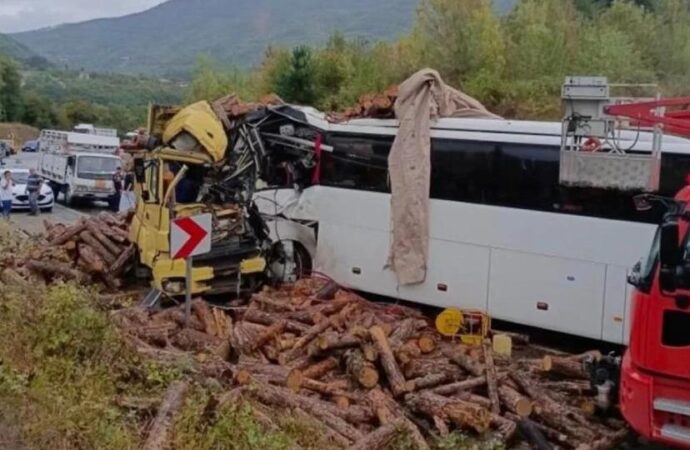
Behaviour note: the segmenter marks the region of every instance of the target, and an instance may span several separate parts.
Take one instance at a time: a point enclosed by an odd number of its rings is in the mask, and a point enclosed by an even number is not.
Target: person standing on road
[[[38,199],[42,185],[43,181],[41,177],[37,174],[35,169],[31,168],[29,172],[29,176],[27,180],[26,191],[29,197],[30,213],[29,215],[35,216],[39,214]]]
[[[12,206],[13,194],[13,188],[15,184],[10,171],[5,171],[3,175],[2,180],[0,180],[0,203],[1,207],[2,215],[4,219],[9,220]]]
[[[111,200],[111,210],[114,212],[118,212],[120,207],[120,203],[122,194],[124,177],[122,171],[121,167],[118,167],[113,175],[112,180],[115,188],[115,192]]]

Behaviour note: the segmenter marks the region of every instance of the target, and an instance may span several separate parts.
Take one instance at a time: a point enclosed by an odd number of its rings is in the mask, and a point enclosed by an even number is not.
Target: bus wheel
[[[275,280],[279,282],[293,283],[299,279],[311,276],[312,266],[312,260],[308,252],[304,246],[297,241],[287,240],[275,244],[273,248],[274,261],[271,264],[270,269]]]

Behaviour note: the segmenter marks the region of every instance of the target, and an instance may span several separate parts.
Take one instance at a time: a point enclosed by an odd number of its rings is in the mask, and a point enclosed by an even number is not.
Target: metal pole
[[[185,286],[186,290],[185,297],[185,327],[187,327],[189,323],[191,315],[192,281],[192,256],[190,256],[186,259],[185,282]]]

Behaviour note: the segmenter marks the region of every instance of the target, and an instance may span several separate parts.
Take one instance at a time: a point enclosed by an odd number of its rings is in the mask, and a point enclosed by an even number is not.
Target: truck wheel
[[[70,187],[66,187],[64,193],[64,204],[69,207],[73,206],[74,204],[74,198],[72,195]]]

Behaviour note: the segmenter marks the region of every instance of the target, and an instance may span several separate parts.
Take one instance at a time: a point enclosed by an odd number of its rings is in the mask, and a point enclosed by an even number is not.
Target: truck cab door
[[[141,262],[150,268],[159,253],[168,251],[168,212],[162,204],[164,195],[163,188],[163,168],[159,159],[141,160],[135,171],[139,171],[136,184],[137,195],[138,199],[130,233],[130,238],[139,248]]]

